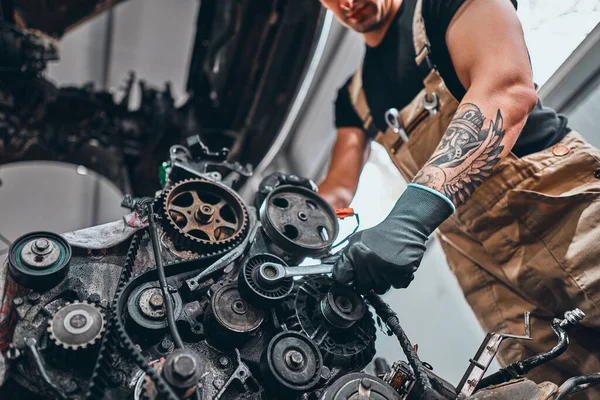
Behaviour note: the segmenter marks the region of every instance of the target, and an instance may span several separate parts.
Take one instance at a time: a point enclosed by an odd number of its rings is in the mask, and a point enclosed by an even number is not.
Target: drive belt
[[[134,264],[144,231],[138,231],[132,239],[119,280],[108,322],[107,331],[101,343],[101,347],[94,368],[90,384],[85,399],[94,400],[102,400],[110,383],[111,361],[115,354],[122,352],[126,353],[155,384],[158,391],[168,400],[178,400],[178,397],[155,370],[151,367],[138,350],[126,331],[121,318],[128,294],[138,285],[140,280],[149,280],[155,271],[146,272],[132,279]]]

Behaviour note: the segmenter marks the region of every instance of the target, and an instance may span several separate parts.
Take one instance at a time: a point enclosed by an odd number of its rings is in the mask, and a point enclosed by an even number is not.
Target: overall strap
[[[428,75],[430,71],[434,69],[434,66],[430,56],[430,42],[427,36],[425,24],[422,11],[423,4],[423,0],[417,0],[413,21],[413,41],[415,50],[416,58],[415,60],[417,65],[424,71],[424,76]]]
[[[348,87],[351,102],[360,119],[363,123],[363,127],[364,129],[370,137],[375,137],[378,132],[373,120],[370,109],[367,102],[362,82],[362,63],[355,73]]]

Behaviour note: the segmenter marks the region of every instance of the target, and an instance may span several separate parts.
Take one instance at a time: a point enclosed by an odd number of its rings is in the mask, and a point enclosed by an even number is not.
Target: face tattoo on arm
[[[457,206],[461,205],[492,172],[494,167],[500,160],[504,147],[501,143],[505,135],[502,112],[498,110],[494,120],[487,119],[476,105],[471,103],[461,104],[443,137],[438,147],[430,159],[415,177],[413,183],[424,185],[436,190],[447,197]]]

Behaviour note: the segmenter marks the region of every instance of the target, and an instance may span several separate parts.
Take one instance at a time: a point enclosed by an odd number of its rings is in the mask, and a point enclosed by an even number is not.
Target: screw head
[[[30,292],[27,297],[30,302],[35,303],[40,300],[41,296],[40,293],[36,292]]]
[[[43,252],[49,248],[50,244],[50,242],[46,239],[42,238],[36,240],[33,247],[37,250],[41,252]]]
[[[13,300],[13,304],[16,306],[19,306],[23,304],[24,302],[23,298],[19,297],[15,297]]]
[[[299,369],[303,366],[305,362],[304,357],[299,351],[295,350],[289,350],[285,355],[286,364],[291,368],[294,369]]]
[[[188,379],[193,376],[196,370],[196,362],[195,358],[189,355],[185,354],[180,354],[175,357],[172,362],[172,365],[174,376],[182,380]]]
[[[76,329],[82,328],[82,327],[86,325],[87,321],[87,319],[85,315],[79,314],[75,314],[69,321],[70,326]]]
[[[228,368],[231,363],[230,359],[226,356],[220,356],[218,360],[219,365],[223,368]]]
[[[154,294],[150,297],[149,302],[150,306],[154,309],[160,309],[162,308],[164,303],[164,299],[162,295],[158,294]]]
[[[364,388],[369,389],[371,386],[371,381],[366,378],[364,378],[361,380],[361,384]]]

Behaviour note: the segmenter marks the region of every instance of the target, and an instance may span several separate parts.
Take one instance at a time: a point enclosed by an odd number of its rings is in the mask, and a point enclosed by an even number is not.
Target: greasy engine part
[[[68,303],[54,314],[48,323],[49,344],[47,351],[55,365],[64,367],[77,362],[81,367],[90,371],[93,367],[87,360],[95,358],[97,348],[106,328],[106,323],[103,311],[91,303],[74,301],[74,303]]]
[[[309,267],[289,267],[290,271],[305,273],[301,279],[266,279],[276,269],[264,267],[285,266],[284,261],[270,253],[276,246],[262,230],[254,208],[241,204],[247,212],[248,226],[241,239],[217,251],[209,246],[206,252],[181,257],[160,245],[160,239],[173,234],[157,227],[155,213],[150,210],[148,228],[140,228],[129,242],[118,240],[108,248],[86,247],[85,242],[106,243],[102,229],[85,231],[87,240],[73,240],[72,256],[67,275],[51,287],[31,291],[11,281],[10,286],[18,288],[13,300],[1,305],[10,309],[15,324],[6,358],[9,365],[6,384],[0,387],[0,398],[20,398],[35,400],[87,400],[148,399],[171,400],[194,398],[206,400],[352,399],[356,398],[422,400],[422,393],[437,399],[456,400],[454,388],[434,374],[419,361],[393,310],[378,297],[368,295],[366,304],[361,296],[346,288],[338,288],[327,275],[308,275],[316,271],[327,274],[332,257],[323,258],[320,265]],[[389,382],[364,374],[351,374],[367,366],[375,352],[375,323],[366,305],[373,307],[391,330],[397,334],[410,363],[394,363],[394,368],[378,367]],[[501,387],[486,388],[468,398],[478,398],[491,393],[499,400],[514,400],[516,393],[525,400],[539,400],[522,396],[536,392],[510,381]],[[575,381],[566,391],[583,389],[593,382],[587,377]],[[282,286],[267,294],[262,285],[275,283]],[[199,180],[215,190],[221,190],[220,184]],[[429,391],[415,390],[426,380]],[[542,354],[535,363],[543,362],[549,358]],[[39,242],[36,251],[46,248],[46,243]],[[569,314],[567,320],[574,320],[578,316]],[[174,307],[164,307],[171,299]],[[0,330],[0,340],[8,338]],[[260,276],[253,277],[257,267]],[[544,384],[538,386],[543,394]]]
[[[225,345],[238,344],[242,343],[249,338],[251,334],[257,330],[263,322],[265,318],[265,314],[264,310],[256,308],[243,299],[239,291],[236,283],[228,280],[221,280],[210,288],[212,294],[209,308],[205,316],[204,320],[209,340],[217,345]]]
[[[339,228],[335,212],[327,202],[313,191],[300,186],[290,185],[284,185],[275,189],[267,196],[260,209],[260,219],[264,229],[270,240],[284,251],[305,256],[317,257],[326,255],[329,251],[338,234]]]
[[[10,275],[17,283],[26,288],[41,290],[50,288],[57,285],[68,273],[72,252],[71,247],[67,241],[59,235],[48,232],[33,232],[21,236],[12,243],[9,249],[8,263]]]
[[[319,381],[323,364],[323,359],[316,345],[312,340],[301,333],[286,330],[273,337],[263,355],[261,365],[261,369],[272,389],[276,393],[280,391],[289,395],[294,392],[306,392],[316,387]]]
[[[273,284],[260,279],[259,274],[260,267],[268,263],[286,264],[281,259],[273,255],[267,254],[258,254],[249,259],[241,269],[238,279],[239,290],[243,297],[256,306],[266,308],[273,307],[281,303],[291,292],[293,288],[293,278],[284,279]]]
[[[127,302],[127,311],[132,323],[139,327],[149,331],[162,330],[167,328],[167,323],[165,311],[164,297],[158,282],[148,282],[138,287],[131,293]],[[182,311],[182,301],[179,293],[170,293],[174,306],[174,316],[177,320]]]
[[[102,311],[92,304],[88,302],[76,302],[72,303],[68,303],[57,311],[49,321],[47,330],[51,341],[54,345],[62,349],[74,351],[86,349],[98,343],[105,329],[106,322]]]
[[[399,400],[402,398],[393,388],[379,378],[363,373],[352,373],[341,377],[325,390],[319,400],[352,400],[356,399]]]
[[[366,312],[367,308],[361,296],[347,288],[332,286],[320,303],[320,308],[325,320],[335,327],[343,329],[349,328],[358,321],[363,318]]]
[[[221,184],[199,179],[190,179],[175,184],[165,191],[162,196],[163,216],[164,226],[177,249],[189,249],[201,254],[212,253],[218,254],[231,249],[242,241],[247,231],[248,225],[247,211],[243,202],[235,192]]]
[[[323,356],[324,364],[334,372],[345,373],[359,370],[367,365],[375,355],[375,343],[376,331],[374,321],[370,312],[365,312],[361,318],[346,328],[340,328],[333,325],[326,319],[322,309],[322,302],[327,296],[333,283],[332,279],[326,276],[312,276],[299,281],[291,294],[278,309],[281,321],[291,330],[299,331],[311,338],[316,342]],[[349,301],[360,309],[365,305]],[[357,313],[353,310],[349,310],[347,314],[352,316]]]
[[[167,356],[162,368],[162,376],[170,386],[174,388],[177,394],[183,399],[190,398],[195,391],[196,386],[204,373],[204,369],[201,361],[194,352],[186,349],[178,349]]]

